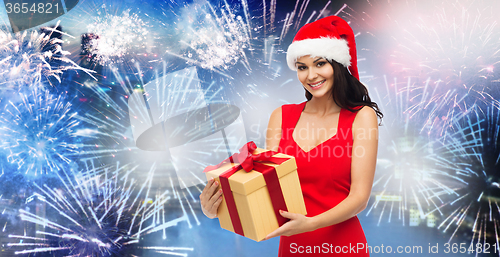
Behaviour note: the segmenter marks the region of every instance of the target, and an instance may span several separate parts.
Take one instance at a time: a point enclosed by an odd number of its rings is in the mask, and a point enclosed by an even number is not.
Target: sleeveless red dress
[[[306,102],[299,104],[282,105],[282,135],[278,151],[296,157],[297,169],[303,194],[308,217],[316,216],[334,207],[349,195],[351,180],[351,153],[353,143],[352,126],[356,114],[346,109],[340,110],[337,134],[317,146],[308,152],[304,152],[291,136],[302,112],[305,108]],[[280,236],[279,257],[294,256],[369,256],[366,239],[358,218],[356,216],[340,223],[313,231],[291,236]]]

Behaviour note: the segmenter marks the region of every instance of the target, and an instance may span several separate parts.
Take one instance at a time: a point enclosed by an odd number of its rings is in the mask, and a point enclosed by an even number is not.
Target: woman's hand
[[[209,218],[212,219],[217,217],[217,211],[219,206],[222,201],[222,189],[217,190],[219,182],[211,178],[207,183],[205,187],[200,196],[200,200],[203,213]]]
[[[277,229],[266,236],[265,240],[278,236],[289,236],[306,232],[312,231],[316,229],[314,225],[313,218],[300,214],[292,213],[280,210],[280,214],[284,217],[290,219],[290,220]]]

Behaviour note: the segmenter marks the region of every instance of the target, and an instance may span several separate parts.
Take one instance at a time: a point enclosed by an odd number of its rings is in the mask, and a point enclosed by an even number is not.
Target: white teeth
[[[323,81],[313,86],[313,85],[310,86],[314,88],[315,87],[317,87],[323,84],[325,82]]]

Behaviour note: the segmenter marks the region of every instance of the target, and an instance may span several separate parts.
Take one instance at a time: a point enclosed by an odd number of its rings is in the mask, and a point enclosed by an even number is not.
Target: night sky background
[[[14,17],[14,0],[0,4],[0,256],[234,256],[277,256],[279,238],[258,243],[221,229],[217,219],[211,220],[202,215],[198,198],[205,183],[203,167],[218,163],[249,140],[264,148],[265,131],[271,112],[282,104],[305,102],[304,91],[296,76],[286,65],[286,50],[301,25],[329,15],[337,15],[349,22],[356,36],[360,79],[384,114],[381,127],[376,175],[368,207],[358,215],[374,256],[386,256],[388,250],[397,251],[397,247],[422,247],[420,253],[398,253],[419,256],[500,256],[500,137],[500,32],[499,21],[500,2],[490,0],[468,1],[367,0],[363,1],[284,0],[106,1],[83,0],[73,7],[66,0],[66,13],[56,17],[28,8],[31,19]],[[204,123],[191,114],[208,107],[229,106],[229,114],[212,115],[211,129],[201,129]],[[12,31],[32,23],[38,18],[47,22],[17,33]],[[44,13],[50,3],[54,5],[62,1],[43,1]],[[42,1],[25,1],[29,7]]]

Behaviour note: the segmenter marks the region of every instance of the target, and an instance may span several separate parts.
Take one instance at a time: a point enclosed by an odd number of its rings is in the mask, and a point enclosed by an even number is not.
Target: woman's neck
[[[337,113],[341,111],[341,107],[336,104],[331,97],[332,96],[326,96],[320,98],[312,97],[312,98],[307,104],[307,112],[316,114],[320,116],[325,116],[333,113]]]

